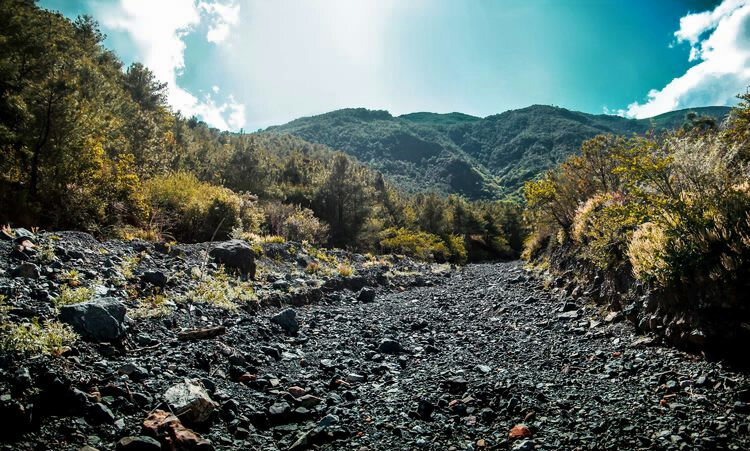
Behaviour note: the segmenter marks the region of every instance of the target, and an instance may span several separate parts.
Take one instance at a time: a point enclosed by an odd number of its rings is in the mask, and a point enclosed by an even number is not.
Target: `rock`
[[[111,410],[108,407],[101,403],[95,403],[90,406],[87,413],[87,418],[92,422],[96,424],[104,423],[109,424],[114,423],[115,417]]]
[[[512,448],[510,448],[514,451],[535,451],[535,446],[533,441],[529,440],[522,440],[513,444]]]
[[[127,363],[118,368],[118,373],[126,375],[130,378],[137,381],[142,380],[148,377],[149,373],[144,367],[136,365],[132,363]]]
[[[160,271],[147,271],[141,275],[141,280],[143,283],[153,285],[157,287],[163,288],[166,286],[168,279],[164,273]]]
[[[312,408],[324,401],[320,398],[313,395],[307,394],[298,399],[300,405],[306,408]]]
[[[174,451],[210,451],[214,449],[210,441],[201,438],[200,435],[185,427],[176,416],[162,410],[155,410],[143,421],[143,428],[144,432],[154,438],[158,439],[164,446],[164,448]]]
[[[104,297],[81,303],[62,306],[59,313],[60,320],[72,326],[74,330],[83,336],[98,341],[110,341],[118,339],[124,334],[126,327],[125,322],[126,308],[124,304],[112,297]]]
[[[518,439],[531,437],[532,434],[530,429],[524,424],[517,424],[510,430],[508,435],[509,439]]]
[[[217,405],[209,396],[202,385],[185,378],[184,382],[174,385],[167,390],[164,395],[164,399],[171,409],[179,418],[192,424],[199,425],[208,421]]]
[[[269,414],[276,417],[283,416],[287,414],[291,411],[291,407],[288,403],[281,401],[283,402],[279,402],[272,404],[269,408]]]
[[[15,228],[14,230],[15,240],[24,239],[35,240],[35,234],[30,231],[24,228]]]
[[[577,310],[577,306],[574,302],[568,301],[567,301],[563,303],[564,304],[560,307],[559,311],[563,313]]]
[[[622,318],[622,313],[617,311],[613,311],[608,313],[604,319],[604,321],[610,323],[620,321]]]
[[[444,382],[450,392],[458,394],[462,393],[466,391],[468,387],[468,383],[463,377],[456,376],[449,378]]]
[[[476,367],[479,372],[486,374],[491,372],[491,367],[488,367],[490,366],[480,364]]]
[[[381,341],[378,347],[378,351],[383,354],[397,354],[403,350],[402,345],[397,340],[386,338]]]
[[[271,322],[272,322],[278,325],[289,335],[294,335],[298,332],[299,328],[299,324],[296,318],[297,313],[294,309],[288,308],[279,313],[275,315],[271,318]]]
[[[362,383],[366,381],[367,380],[366,376],[359,374],[355,373],[351,373],[346,378],[347,382],[354,383]]]
[[[161,444],[154,438],[146,436],[127,436],[129,437],[124,437],[119,440],[116,445],[116,451],[161,451]]]
[[[412,331],[418,331],[426,329],[429,325],[428,321],[427,321],[423,319],[418,319],[411,323],[410,327]]]
[[[296,386],[292,386],[287,389],[287,390],[293,397],[298,398],[303,397],[306,393],[306,392],[303,388]]]
[[[288,451],[306,449],[320,435],[331,426],[339,422],[339,418],[330,414],[320,420],[316,427],[300,435],[296,441],[288,448]]]
[[[255,279],[256,268],[255,259],[255,253],[249,244],[241,240],[231,240],[219,244],[210,251],[209,255],[213,258],[216,263],[224,265],[226,268],[237,271],[244,275],[248,275],[251,279]]]
[[[580,317],[580,313],[576,310],[572,310],[574,311],[569,311],[562,313],[561,313],[556,316],[560,319],[566,320],[571,319],[577,319]]]
[[[271,357],[275,360],[279,361],[282,357],[281,354],[278,349],[268,346],[261,346],[260,350],[265,354]]]
[[[418,417],[426,421],[431,420],[431,416],[435,409],[435,406],[430,402],[423,399],[419,399],[417,407],[417,413]]]
[[[23,262],[18,266],[11,271],[10,275],[13,277],[18,277],[30,279],[38,279],[40,276],[40,271],[38,266],[32,263],[28,262]]]
[[[288,291],[290,285],[288,281],[281,279],[274,281],[272,285],[273,289],[281,291]]]
[[[371,303],[375,301],[375,297],[376,295],[375,290],[369,287],[366,287],[361,289],[357,295],[357,301],[364,303]]]
[[[9,395],[3,394],[0,398],[0,418],[3,418],[0,422],[0,439],[4,440],[18,436],[26,432],[32,426],[32,415],[31,406],[25,406],[16,400],[12,400]]]

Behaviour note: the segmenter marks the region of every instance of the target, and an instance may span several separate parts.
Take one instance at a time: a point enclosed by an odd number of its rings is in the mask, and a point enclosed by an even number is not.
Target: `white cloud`
[[[220,43],[229,35],[230,26],[236,24],[239,13],[239,5],[204,1],[198,3],[194,0],[160,0],[156,1],[128,0],[120,0],[115,4],[100,5],[101,10],[98,15],[105,27],[127,32],[137,49],[138,59],[152,71],[158,79],[168,84],[168,99],[173,108],[188,116],[197,115],[210,125],[220,129],[237,129],[244,126],[244,105],[237,103],[232,96],[228,96],[225,102],[217,104],[211,95],[207,95],[201,100],[177,84],[177,79],[184,69],[185,36],[194,31],[204,18],[210,23],[206,38],[209,42]],[[214,86],[213,92],[218,94],[218,86]]]
[[[641,118],[650,117],[677,109],[714,105],[733,105],[736,101],[735,95],[745,91],[750,83],[750,0],[725,0],[713,10],[688,14],[680,19],[680,28],[674,34],[678,43],[688,42],[691,46],[689,61],[700,61],[688,69],[686,73],[674,79],[661,89],[653,89],[649,92],[645,103],[635,102],[617,113],[628,117]]]
[[[209,42],[218,43],[223,42],[229,35],[230,30],[232,26],[236,25],[239,21],[240,6],[236,3],[210,3],[202,0],[199,4],[199,8],[208,14],[211,22],[206,37]]]

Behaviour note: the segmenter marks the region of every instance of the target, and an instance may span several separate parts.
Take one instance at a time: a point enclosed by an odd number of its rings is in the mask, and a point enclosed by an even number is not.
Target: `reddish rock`
[[[509,439],[518,439],[531,437],[532,434],[530,429],[526,425],[522,424],[518,424],[511,429],[509,433]]]
[[[198,434],[182,425],[179,419],[174,415],[168,412],[161,410],[155,410],[143,421],[143,429],[144,433],[160,441],[163,445],[163,449],[174,451],[206,451],[213,450],[213,446],[209,440],[204,439]]]
[[[298,398],[305,395],[306,394],[306,390],[300,387],[296,386],[291,386],[293,387],[289,387],[287,391],[293,396],[296,398]]]

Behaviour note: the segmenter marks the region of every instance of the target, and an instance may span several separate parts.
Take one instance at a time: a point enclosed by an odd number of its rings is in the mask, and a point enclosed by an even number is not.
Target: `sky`
[[[395,115],[418,111],[447,112],[457,111],[482,117],[535,104],[551,104],[583,112],[643,118],[682,108],[736,104],[736,95],[750,86],[750,0],[466,0],[40,0],[40,6],[59,11],[71,18],[84,13],[94,17],[107,37],[104,44],[115,51],[126,65],[138,60],[146,65],[168,86],[168,99],[173,108],[188,116],[195,115],[218,129],[250,131],[349,106],[388,110]]]

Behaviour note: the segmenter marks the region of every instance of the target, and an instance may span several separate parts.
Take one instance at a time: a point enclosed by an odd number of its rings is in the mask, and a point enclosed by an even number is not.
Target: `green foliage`
[[[93,290],[87,287],[71,288],[67,286],[62,286],[59,296],[53,299],[53,304],[57,307],[85,302],[91,300],[94,294]]]
[[[11,322],[7,316],[8,308],[5,304],[5,297],[0,294],[0,352],[13,354],[25,357],[33,357],[39,355],[53,355],[58,356],[67,350],[79,338],[69,325],[54,321],[47,321],[40,325],[38,318],[33,318],[30,322],[20,323]]]
[[[193,174],[182,172],[156,177],[146,183],[146,195],[152,207],[156,221],[161,222],[174,237],[182,241],[209,241],[213,239],[226,239],[234,228],[242,228],[243,212],[255,208],[252,203],[226,188],[199,181]],[[250,213],[244,213],[245,216],[254,216]]]
[[[138,299],[138,305],[135,309],[131,309],[128,311],[128,315],[133,318],[145,318],[162,317],[170,315],[173,311],[173,307],[171,307],[169,298],[165,294],[155,293],[150,296]]]
[[[577,151],[583,141],[603,133],[629,135],[646,132],[651,129],[675,129],[682,126],[686,118],[686,111],[671,112],[650,119],[634,120],[614,116],[585,114],[551,106],[535,105],[530,107],[481,118],[454,113],[449,114],[417,113],[394,117],[384,111],[371,111],[363,109],[344,109],[316,116],[301,118],[269,130],[275,133],[290,133],[306,140],[339,149],[383,173],[409,191],[437,191],[444,195],[456,193],[471,199],[494,199],[507,196],[520,200],[524,183],[558,164]],[[725,106],[693,109],[707,118],[723,118],[729,110]]]
[[[382,232],[379,244],[381,251],[385,253],[392,253],[410,256],[422,260],[442,262],[452,260],[459,260],[461,256],[466,257],[466,252],[461,243],[453,242],[454,248],[453,254],[444,241],[437,236],[426,232],[416,232],[401,228],[389,228]]]
[[[249,283],[240,281],[230,276],[222,268],[212,275],[206,274],[199,274],[197,282],[193,288],[187,293],[184,299],[199,303],[204,303],[223,310],[234,311],[238,309],[237,301],[244,303],[257,300],[252,286]]]
[[[749,97],[734,110],[726,127],[720,128],[710,121],[690,116],[688,126],[675,132],[630,139],[602,136],[583,144],[581,156],[573,156],[538,180],[526,183],[527,217],[531,220],[533,232],[525,253],[527,257],[538,256],[543,242],[555,246],[572,244],[572,251],[604,269],[623,264],[631,264],[635,277],[662,287],[690,283],[706,288],[712,283],[733,286],[748,277],[750,269],[750,167],[747,140]]]
[[[48,321],[42,324],[35,317],[30,323],[12,323],[5,320],[0,322],[0,351],[30,357],[41,355],[53,355],[58,356],[67,350],[79,338],[69,325],[54,321]]]

